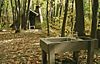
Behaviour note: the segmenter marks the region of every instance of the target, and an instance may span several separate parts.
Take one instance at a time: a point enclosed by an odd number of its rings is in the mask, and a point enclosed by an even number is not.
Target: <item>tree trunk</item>
[[[14,31],[15,27],[15,21],[16,17],[15,14],[16,16],[15,9],[15,8],[13,4],[15,1],[13,3],[13,0],[10,0],[11,8],[12,8],[12,12],[13,22],[11,26],[10,26]]]
[[[76,21],[74,29],[77,33],[78,31],[78,36],[84,36],[85,35],[84,30],[85,32],[84,21],[84,13],[83,9],[84,11],[83,4],[83,0],[75,0],[76,12]],[[73,59],[75,60],[75,64],[78,64],[78,60],[79,54],[78,55],[79,51],[75,51],[74,53],[73,51]]]
[[[76,19],[75,28],[74,28],[76,32],[78,32],[79,37],[80,36],[84,36],[85,35],[84,30],[85,32],[84,21],[84,13],[83,8],[84,10],[83,5],[83,0],[75,0],[76,12]]]
[[[21,26],[20,27],[21,22],[20,19],[21,15],[20,17],[21,12],[20,14],[21,10],[20,12],[20,0],[17,1],[15,0],[16,10],[17,13],[15,25],[16,30],[15,33],[16,33],[20,32]]]
[[[61,16],[62,12],[63,0],[60,0],[60,7],[59,18]]]
[[[98,17],[99,18],[98,23],[98,30],[100,30],[100,11],[97,13],[99,14]]]
[[[53,15],[55,18],[55,7],[56,9],[55,4],[56,6],[55,0],[53,0],[54,4],[52,5],[54,6],[53,9]]]
[[[50,0],[47,0],[47,5],[46,9],[47,13],[46,15],[47,19],[46,17],[47,21],[47,36],[50,36],[49,29],[49,25],[48,14],[48,6],[49,2],[48,1]]]
[[[4,0],[1,0],[0,3],[0,18],[1,16],[2,8],[4,4]]]
[[[99,13],[98,19],[99,18],[98,22],[99,20],[98,25],[97,36],[99,44],[98,45],[100,49],[100,10],[99,12]]]
[[[57,6],[56,13],[56,17],[58,17],[58,15],[60,8],[61,3],[59,2],[57,2]]]
[[[72,4],[71,11],[71,32],[73,32],[74,26],[74,20],[73,22],[74,17],[73,19],[74,15],[73,17],[74,11],[73,13],[74,9],[74,0],[72,0]]]
[[[4,2],[4,0],[0,0],[0,22],[1,24],[2,20],[1,16],[3,8]]]
[[[10,27],[13,29],[15,29],[15,25],[16,19],[16,12],[15,8],[17,7],[14,7],[13,2],[13,0],[10,0],[11,5],[12,9],[13,21],[12,25]]]
[[[9,18],[8,11],[9,1],[7,1],[6,13],[7,14],[6,18],[7,16],[7,23],[10,23],[9,22]],[[8,25],[9,24],[7,24],[7,25]]]
[[[65,0],[65,9],[64,13],[65,11],[64,16],[62,25],[61,36],[62,37],[66,36],[65,35],[65,32],[66,20],[68,8],[68,0]]]
[[[22,18],[22,26],[21,24],[23,30],[24,29],[26,28],[26,6],[27,0],[23,0],[23,5]]]
[[[32,0],[28,0],[28,4],[26,12],[26,21],[25,19],[26,26],[25,24],[24,29],[26,29],[27,22],[29,14],[29,13],[30,1]]]
[[[51,18],[51,24],[53,21],[53,0],[51,0],[50,6],[51,4],[50,9],[50,10],[51,16],[50,14]]]
[[[97,33],[96,35],[97,31],[96,33],[97,29],[97,17],[98,5],[98,0],[93,0],[92,3],[92,25],[91,32],[91,36],[92,38],[96,38],[96,37]]]

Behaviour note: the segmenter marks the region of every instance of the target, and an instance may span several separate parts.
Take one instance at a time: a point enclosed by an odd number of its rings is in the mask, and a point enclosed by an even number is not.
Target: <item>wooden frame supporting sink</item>
[[[84,49],[88,50],[88,55],[87,64],[93,64],[93,58],[94,52],[94,48],[98,48],[98,43],[97,39],[86,38],[82,38],[74,39],[66,37],[52,37],[50,38],[41,38],[40,41],[40,46],[42,50],[42,64],[55,64],[55,53],[63,53],[69,51],[73,51],[86,50]]]

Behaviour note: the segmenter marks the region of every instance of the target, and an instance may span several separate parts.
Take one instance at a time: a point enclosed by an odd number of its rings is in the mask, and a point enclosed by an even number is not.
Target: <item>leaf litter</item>
[[[41,35],[40,34],[36,34],[31,32],[26,32],[28,33],[20,33],[16,34],[12,33],[8,33],[0,34],[0,38],[1,36],[0,41],[0,64],[41,64],[41,56],[40,56],[41,54],[41,50],[39,44],[39,40]]]
[[[36,32],[37,33],[33,32],[22,32],[17,34],[13,33],[3,33],[1,34],[0,32],[0,64],[43,64],[41,63],[42,58],[41,55],[42,57],[41,53],[40,44],[39,45],[40,41],[41,36],[42,37],[44,37],[45,34],[41,34]],[[55,60],[57,61],[54,63],[59,64],[65,64],[63,63],[64,61],[69,63],[67,64],[75,64],[72,62],[74,62],[72,58],[72,51],[71,53],[67,52],[64,53],[60,55],[59,54],[55,54],[56,56]],[[86,56],[87,52],[85,51],[81,52],[83,51],[80,52],[79,61],[80,63],[78,64],[86,64],[87,54]],[[94,61],[95,63],[93,64],[100,64],[100,49],[94,56]],[[68,63],[64,63],[66,64]]]

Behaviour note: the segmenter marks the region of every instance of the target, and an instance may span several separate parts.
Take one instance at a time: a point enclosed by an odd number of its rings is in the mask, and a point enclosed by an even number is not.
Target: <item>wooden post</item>
[[[87,60],[87,64],[95,64],[93,63],[94,57],[94,40],[93,40],[89,42],[88,45],[88,55]]]
[[[54,52],[56,51],[52,50],[49,50],[48,53],[48,64],[55,64],[55,53]]]
[[[47,64],[47,55],[45,51],[43,49],[42,51],[42,64]]]

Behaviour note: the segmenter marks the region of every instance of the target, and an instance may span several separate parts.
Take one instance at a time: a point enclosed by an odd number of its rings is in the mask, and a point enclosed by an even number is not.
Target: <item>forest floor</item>
[[[39,43],[40,42],[40,38],[44,36],[41,35],[41,33],[36,31],[37,32],[31,31],[25,31],[27,32],[23,32],[15,34],[16,33],[10,32],[0,32],[0,64],[41,64],[41,51]]]
[[[41,64],[41,59],[42,61],[41,55],[42,57],[41,53],[41,49],[40,46],[39,42],[40,44],[40,38],[45,37],[46,34],[43,34],[42,31],[35,30],[37,31],[32,30],[30,31],[23,31],[20,33],[16,33],[16,34],[12,32],[0,32],[0,64]],[[97,64],[100,64],[98,60],[100,56],[97,57],[95,54],[95,62],[96,60]],[[83,55],[80,56],[81,60],[83,61],[86,57],[87,56],[83,54]],[[70,57],[73,56],[69,53],[65,53],[69,55],[66,56]],[[82,63],[84,64],[87,62]]]

